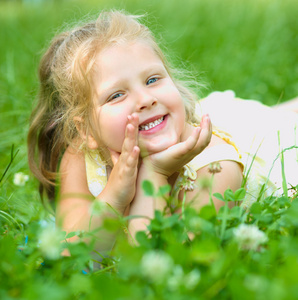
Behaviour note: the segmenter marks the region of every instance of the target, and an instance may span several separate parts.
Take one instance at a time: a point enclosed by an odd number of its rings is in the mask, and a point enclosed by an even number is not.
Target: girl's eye
[[[147,81],[147,85],[151,84],[157,81],[159,79],[155,77],[152,77],[154,78],[151,78]]]
[[[124,93],[117,93],[113,94],[110,98],[109,96],[108,102],[112,100],[116,99],[124,95],[122,94]]]

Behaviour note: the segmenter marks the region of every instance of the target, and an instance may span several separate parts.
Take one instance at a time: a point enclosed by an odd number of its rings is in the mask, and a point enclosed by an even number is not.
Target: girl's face
[[[103,50],[96,58],[96,69],[94,80],[96,87],[97,98],[96,109],[96,115],[99,134],[102,143],[114,151],[121,152],[122,146],[124,140],[128,114],[136,113],[139,117],[139,141],[142,146],[141,150],[145,149],[150,154],[162,151],[179,142],[185,126],[185,111],[183,101],[180,94],[160,59],[150,46],[142,42],[137,42],[111,46]]]

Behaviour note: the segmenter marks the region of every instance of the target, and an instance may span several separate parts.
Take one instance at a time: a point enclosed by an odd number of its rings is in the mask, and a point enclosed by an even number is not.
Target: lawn
[[[140,247],[132,248],[124,242],[119,244],[118,256],[104,259],[103,266],[107,269],[88,274],[81,273],[87,266],[91,246],[82,244],[70,245],[73,257],[62,259],[55,256],[61,240],[59,234],[50,230],[40,220],[48,217],[39,200],[37,183],[29,172],[26,151],[26,136],[28,129],[28,121],[38,90],[37,70],[40,57],[52,37],[66,26],[96,15],[99,10],[113,8],[126,10],[134,14],[145,14],[144,21],[157,36],[175,66],[190,71],[197,80],[203,82],[206,87],[200,93],[201,98],[216,90],[234,90],[237,96],[247,99],[256,99],[270,106],[298,96],[298,6],[295,0],[183,0],[158,0],[144,1],[140,0],[28,1],[0,1],[0,113],[1,117],[0,130],[0,232],[0,299],[199,299],[298,299],[297,263],[298,244],[297,201],[286,197],[265,199],[253,206],[251,211],[244,211],[238,206],[233,210],[222,210],[217,216],[208,206],[197,215],[190,208],[186,210],[183,218],[165,218],[158,212],[150,228],[151,238],[139,234]],[[250,225],[243,234],[250,230],[260,239],[255,246],[236,239],[233,232],[243,223]],[[236,194],[226,194],[223,201],[238,201],[245,191],[241,190]],[[29,175],[28,181],[23,183],[14,181],[17,172]],[[190,243],[185,236],[185,228],[197,237]],[[122,222],[115,224],[106,224],[111,230],[122,226]],[[54,250],[49,255],[52,244]]]

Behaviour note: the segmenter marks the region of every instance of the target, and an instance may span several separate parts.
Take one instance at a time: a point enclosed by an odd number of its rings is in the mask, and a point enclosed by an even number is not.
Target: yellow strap
[[[233,146],[237,152],[239,156],[239,158],[243,158],[242,157],[240,153],[239,149],[236,145],[230,138],[228,134],[222,131],[217,130],[219,129],[214,129],[212,132],[212,133],[228,143],[229,144]]]

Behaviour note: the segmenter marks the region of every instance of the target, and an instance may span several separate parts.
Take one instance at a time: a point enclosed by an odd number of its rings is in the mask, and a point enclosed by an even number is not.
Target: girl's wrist
[[[150,166],[146,166],[144,165],[139,170],[137,184],[138,188],[142,190],[143,188],[142,186],[144,181],[149,181],[153,184],[155,192],[156,191],[158,191],[161,186],[164,186],[168,184],[168,177],[165,175],[157,172],[153,170]]]
[[[97,201],[103,202],[111,209],[109,210],[114,210],[119,213],[123,215],[125,211],[127,206],[128,206],[127,201],[122,201],[122,199],[120,199],[124,196],[117,195],[113,192],[107,191],[107,185],[106,187],[101,194],[97,197]]]
[[[152,167],[149,163],[142,163],[140,167],[139,168],[138,175],[139,179],[140,177],[144,179],[142,180],[150,180],[165,181],[167,182],[169,176],[160,172],[159,172]]]

